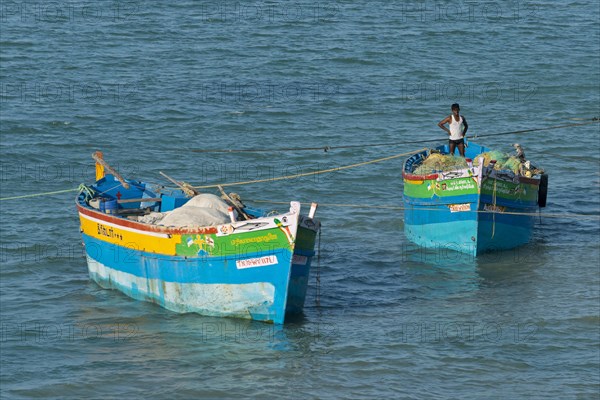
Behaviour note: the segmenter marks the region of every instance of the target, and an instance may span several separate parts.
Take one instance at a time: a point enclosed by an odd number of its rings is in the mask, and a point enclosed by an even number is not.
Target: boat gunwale
[[[216,234],[219,232],[218,227],[225,225],[233,225],[229,223],[213,226],[203,227],[182,227],[180,228],[155,225],[131,220],[121,217],[104,213],[89,206],[84,206],[81,202],[79,194],[76,199],[76,204],[79,214],[89,217],[99,219],[106,222],[137,230],[155,233],[159,233],[171,235],[200,234]],[[298,212],[288,212],[267,217],[255,218],[251,221],[270,220],[277,217],[292,215],[296,214],[300,216]],[[245,232],[233,232],[232,234],[241,233]],[[310,229],[306,225],[305,228]],[[235,221],[238,222],[245,222],[243,221]]]
[[[408,173],[407,174],[404,170],[402,173],[403,178],[407,180],[419,181],[430,180],[437,180],[439,176],[440,175],[436,173],[434,174],[424,175],[420,175]]]
[[[420,175],[407,173],[403,171],[402,174],[403,178],[407,180],[417,181],[434,180],[438,180],[440,175],[438,173],[426,175]],[[519,183],[525,183],[539,185],[541,179],[541,175],[537,175],[533,177],[517,176]],[[503,181],[511,182],[514,180],[504,179],[500,177],[495,177],[490,175],[486,175],[482,178],[487,179],[497,179]],[[465,178],[463,177],[455,177],[451,178],[440,179],[445,181],[449,180]],[[509,170],[496,170],[499,171],[511,171]]]

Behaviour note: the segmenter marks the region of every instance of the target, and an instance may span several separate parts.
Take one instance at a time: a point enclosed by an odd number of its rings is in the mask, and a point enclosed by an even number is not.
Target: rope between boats
[[[359,163],[344,166],[309,172],[296,174],[277,177],[271,177],[263,179],[244,181],[227,183],[198,186],[191,186],[195,189],[200,189],[215,188],[219,186],[225,187],[226,186],[238,186],[257,183],[277,181],[282,180],[299,178],[300,177],[316,175],[333,172],[349,169],[390,160],[427,150],[425,148],[380,158]]]
[[[291,179],[307,176],[316,175],[344,170],[386,161],[426,150],[425,148],[421,149],[380,158],[363,162],[344,166],[309,172],[283,176],[277,177],[271,177],[263,179],[245,181],[196,186],[192,186],[192,188],[197,189],[217,188],[219,187],[248,185],[249,184],[268,182]],[[78,191],[82,187],[80,186],[79,188],[48,192],[38,193],[26,195],[0,198],[0,201],[37,197],[56,194]],[[118,184],[115,188],[122,185]]]
[[[499,212],[483,210],[473,210],[469,212],[502,214],[509,215],[515,215],[532,216],[539,215],[550,218],[563,218],[600,220],[600,215],[579,214],[571,213],[546,213],[504,212]],[[403,210],[412,209],[408,207],[389,205],[352,204],[343,203],[318,203],[320,208],[325,207],[357,208],[368,209],[374,209],[395,210],[399,211]],[[246,200],[252,203],[259,203],[276,204],[289,205],[289,202],[282,202],[263,200],[254,200]],[[446,211],[438,208],[419,208],[419,210],[434,211]],[[300,204],[309,206],[313,203],[310,202]]]
[[[272,148],[229,149],[192,149],[191,152],[204,153],[255,153],[281,151],[311,151],[318,150],[326,152],[330,150],[337,149],[362,148],[400,145],[421,143],[438,142],[443,139],[439,138],[404,141],[350,145],[328,146],[330,145],[311,147],[298,147]],[[589,119],[581,119],[587,122],[558,125],[547,127],[536,128],[521,130],[483,134],[476,134],[471,137],[477,139],[487,137],[534,132],[588,125],[600,122],[600,118],[596,117]]]

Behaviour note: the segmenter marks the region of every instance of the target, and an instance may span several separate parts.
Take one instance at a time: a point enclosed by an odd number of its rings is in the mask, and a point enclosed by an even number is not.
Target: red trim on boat
[[[438,178],[438,174],[423,175],[419,175],[409,174],[403,171],[403,178],[409,180],[421,181],[424,180],[434,180]]]
[[[537,179],[525,177],[520,176],[519,178],[519,182],[522,183],[534,184],[539,186],[540,183],[540,179]]]
[[[155,232],[169,234],[214,234],[218,232],[216,227],[194,228],[172,228],[154,225],[146,224],[111,215],[92,209],[84,207],[77,202],[76,204],[79,212],[84,215],[115,224],[142,231]]]

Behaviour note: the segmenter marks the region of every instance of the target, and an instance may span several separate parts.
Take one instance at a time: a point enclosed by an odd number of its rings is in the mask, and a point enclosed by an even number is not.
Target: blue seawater
[[[502,136],[489,134],[588,122],[600,116],[600,65],[599,6],[593,1],[480,2],[416,1],[255,2],[177,1],[0,1],[0,198],[39,194],[43,196],[1,201],[0,328],[0,395],[7,399],[54,398],[304,398],[337,399],[527,398],[596,399],[600,397],[600,223],[600,160],[598,123]],[[422,250],[408,243],[403,234],[401,158],[326,174],[234,187],[248,203],[283,210],[289,200],[322,203],[317,213],[323,222],[319,266],[315,261],[304,315],[281,327],[248,321],[177,314],[99,287],[88,279],[72,192],[60,192],[94,180],[92,152],[98,150],[127,177],[160,182],[159,170],[197,185],[264,179],[359,163],[434,145],[421,140],[446,138],[435,124],[448,115],[452,103],[459,102],[474,142],[508,152],[516,141],[550,176],[548,207],[542,211],[531,243],[518,249],[471,258],[457,253]],[[259,152],[205,152],[219,149],[263,149]],[[330,146],[332,150],[284,150]]]

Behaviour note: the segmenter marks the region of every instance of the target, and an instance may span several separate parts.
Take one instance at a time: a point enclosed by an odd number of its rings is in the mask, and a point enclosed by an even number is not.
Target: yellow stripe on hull
[[[139,231],[132,228],[120,226],[80,214],[81,229],[84,234],[103,241],[129,248],[134,248],[138,250],[167,255],[176,255],[176,244],[181,243],[182,239],[181,235]]]

